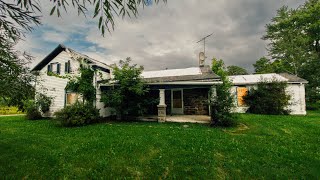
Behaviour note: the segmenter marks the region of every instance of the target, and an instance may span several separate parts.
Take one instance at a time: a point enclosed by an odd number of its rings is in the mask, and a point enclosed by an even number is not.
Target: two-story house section
[[[36,88],[36,92],[45,94],[48,96],[53,98],[50,109],[45,115],[49,117],[53,116],[54,112],[63,108],[67,105],[72,104],[79,98],[78,94],[74,92],[69,92],[65,90],[65,88],[69,80],[68,78],[62,78],[60,77],[75,76],[80,76],[80,71],[81,61],[85,61],[91,68],[96,70],[93,81],[94,85],[96,88],[96,94],[97,98],[96,102],[93,102],[100,111],[100,116],[108,116],[108,110],[104,108],[104,104],[100,102],[101,94],[100,88],[98,82],[102,80],[110,79],[111,75],[111,67],[104,63],[91,58],[87,56],[77,52],[63,45],[59,44],[54,50],[35,66],[32,70],[37,76],[35,88]]]

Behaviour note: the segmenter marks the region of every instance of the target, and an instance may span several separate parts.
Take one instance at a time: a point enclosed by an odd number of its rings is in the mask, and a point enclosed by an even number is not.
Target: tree
[[[30,82],[34,80],[34,76],[30,73],[29,69],[25,66],[30,58],[29,54],[19,52],[14,50],[13,49],[15,43],[11,42],[4,38],[0,34],[0,82],[1,86],[0,91],[0,97],[9,105],[18,106],[19,109],[23,109],[23,101],[32,98],[34,94],[34,89]]]
[[[249,73],[243,68],[238,66],[232,65],[227,67],[227,71],[228,75],[246,75]]]
[[[320,71],[318,70],[320,67],[320,25],[319,27],[320,19],[320,0],[308,0],[304,5],[300,6],[296,9],[290,9],[285,6],[279,9],[276,16],[272,19],[271,23],[266,25],[266,34],[263,39],[270,41],[268,51],[272,58],[281,62],[281,64],[285,66],[286,71],[304,78],[309,81],[307,88],[307,100],[310,102],[314,102],[320,99],[320,94],[319,90],[320,86]]]
[[[290,71],[286,69],[291,68],[287,66],[289,65],[284,64],[286,63],[280,60],[274,60],[272,63],[271,60],[266,58],[267,57],[262,57],[254,64],[253,64],[255,71],[255,73],[259,74],[270,73],[279,73],[290,72]]]
[[[142,115],[146,110],[146,106],[148,99],[142,98],[148,90],[141,76],[140,76],[143,70],[143,66],[137,66],[136,64],[130,65],[131,60],[132,59],[128,58],[124,61],[120,59],[119,66],[115,65],[112,67],[113,71],[114,78],[109,83],[114,83],[114,87],[108,91],[103,93],[102,98],[102,102],[104,102],[106,106],[114,108],[118,116],[120,116],[124,120],[131,120],[128,118],[134,118],[139,115]]]
[[[11,105],[17,105],[22,108],[22,102],[26,99],[31,98],[30,94],[34,94],[32,89],[29,71],[25,66],[26,61],[20,58],[21,55],[31,60],[31,56],[28,56],[24,53],[20,53],[18,56],[18,52],[14,50],[14,45],[19,41],[26,31],[32,31],[34,25],[41,25],[40,16],[36,15],[41,12],[40,2],[36,0],[19,0],[13,1],[0,0],[0,49],[0,67],[0,80],[1,86],[0,95],[8,101],[9,99]],[[55,12],[59,18],[61,15],[61,7],[67,12],[67,7],[70,6],[78,9],[78,14],[82,14],[86,15],[88,6],[94,6],[93,18],[99,18],[98,22],[98,26],[104,36],[106,28],[109,31],[114,28],[114,15],[125,17],[126,15],[130,17],[138,15],[138,10],[139,6],[146,6],[151,5],[153,1],[149,0],[68,0],[49,0],[54,5],[50,13],[52,16]],[[154,0],[157,4],[160,0]]]
[[[225,67],[223,60],[218,60],[214,57],[212,60],[212,70],[218,75],[219,75],[223,83],[215,86],[216,91],[213,95],[212,93],[213,98],[210,100],[211,114],[211,126],[232,126],[236,124],[236,117],[231,112],[232,108],[234,107],[233,102],[233,98],[230,92],[232,85],[227,76],[228,75],[226,70]]]

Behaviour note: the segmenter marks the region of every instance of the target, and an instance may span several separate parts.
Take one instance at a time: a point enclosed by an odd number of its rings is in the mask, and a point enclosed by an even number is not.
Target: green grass
[[[133,123],[114,123],[98,124],[77,128],[65,128],[57,127],[47,120],[39,121],[28,121],[21,117],[0,117],[0,177],[10,179],[19,179],[24,178],[37,179],[76,178],[87,179],[120,177],[141,178],[183,178],[188,177],[204,179],[240,178],[245,179],[288,179],[320,179],[320,112],[310,112],[309,116],[276,116],[254,115],[241,115],[241,126],[232,129],[214,128],[198,124],[188,124],[188,128],[176,123],[149,123],[145,122]]]

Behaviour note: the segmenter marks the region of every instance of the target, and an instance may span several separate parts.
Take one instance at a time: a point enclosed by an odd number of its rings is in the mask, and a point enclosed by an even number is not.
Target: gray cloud
[[[267,43],[260,39],[264,35],[265,29],[265,24],[269,22],[279,8],[284,5],[294,8],[303,3],[303,0],[235,0],[231,1],[217,0],[168,0],[167,4],[162,3],[141,9],[138,19],[123,19],[117,17],[115,31],[103,38],[97,28],[94,20],[88,18],[78,17],[75,12],[70,12],[63,19],[45,15],[43,19],[45,25],[52,27],[55,31],[63,33],[61,40],[69,41],[73,33],[80,32],[83,36],[83,40],[95,45],[98,49],[94,47],[89,47],[83,52],[93,57],[108,63],[113,63],[130,56],[136,64],[145,65],[145,69],[150,70],[170,68],[180,68],[196,66],[198,62],[197,55],[203,49],[203,45],[195,43],[203,36],[213,32],[213,37],[207,40],[206,50],[208,59],[207,60],[208,65],[211,58],[215,57],[223,59],[227,65],[238,65],[246,68],[252,71],[252,64],[262,56],[267,55],[265,48]],[[47,33],[44,37],[48,38],[56,34]],[[35,41],[41,41],[49,40],[44,38],[42,39],[35,39]],[[76,44],[72,48],[77,49]],[[57,39],[51,41],[57,42]],[[30,44],[38,44],[36,42]]]

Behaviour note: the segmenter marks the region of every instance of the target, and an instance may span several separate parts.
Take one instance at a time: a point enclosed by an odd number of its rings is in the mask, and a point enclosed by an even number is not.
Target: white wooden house
[[[53,98],[51,106],[49,111],[44,115],[49,117],[53,116],[54,112],[63,108],[67,105],[75,102],[79,97],[78,93],[73,92],[69,92],[65,90],[66,85],[69,80],[68,78],[60,78],[67,76],[78,76],[80,68],[81,61],[85,61],[91,68],[96,69],[93,82],[97,92],[96,91],[97,100],[95,103],[96,107],[100,110],[100,116],[109,116],[107,108],[104,108],[104,104],[100,102],[101,94],[100,88],[97,82],[103,79],[110,79],[111,75],[110,67],[106,64],[102,62],[98,61],[87,56],[77,52],[63,45],[59,44],[55,49],[40,62],[32,69],[33,72],[37,72],[36,88],[36,92],[45,94],[48,96]]]
[[[161,121],[165,120],[166,115],[184,114],[185,115],[210,115],[210,108],[208,102],[210,97],[209,90],[215,91],[215,85],[222,83],[219,77],[213,72],[209,66],[205,66],[202,61],[199,61],[199,66],[190,68],[152,71],[146,71],[142,73],[142,77],[149,86],[151,90],[149,95],[160,99],[160,103],[154,107],[150,107],[150,112],[158,116]],[[61,76],[79,76],[80,61],[85,60],[91,68],[96,69],[93,82],[96,89],[96,102],[93,102],[100,111],[101,117],[107,117],[111,115],[111,108],[105,108],[103,103],[100,102],[101,96],[101,89],[106,89],[111,84],[105,84],[101,80],[110,79],[112,75],[110,66],[102,62],[93,59],[62,45],[58,45],[54,50],[31,70],[38,72],[36,87],[36,91],[47,95],[54,98],[49,112],[44,116],[53,116],[53,113],[65,107],[66,105],[71,104],[77,99],[79,95],[73,92],[69,92],[65,90],[68,80],[50,74],[52,73]],[[248,108],[243,101],[243,97],[250,88],[254,88],[261,79],[267,80],[276,79],[288,83],[287,92],[291,95],[290,106],[288,108],[292,114],[302,115],[306,115],[305,94],[305,85],[307,81],[298,77],[288,74],[261,74],[259,75],[242,75],[229,77],[233,84],[231,92],[234,96],[234,102],[236,106],[233,112],[244,113]]]

